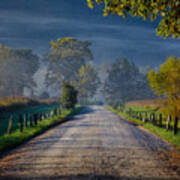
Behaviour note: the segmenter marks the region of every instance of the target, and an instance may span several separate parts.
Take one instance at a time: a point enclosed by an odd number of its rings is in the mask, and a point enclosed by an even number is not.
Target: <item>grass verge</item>
[[[73,109],[74,110],[66,110],[62,111],[61,115],[52,117],[52,118],[44,120],[45,121],[38,122],[38,125],[33,127],[30,127],[24,130],[22,134],[19,130],[14,131],[12,134],[8,135],[0,136],[0,156],[7,151],[31,139],[36,136],[41,134],[52,127],[61,123],[65,122],[65,121],[68,116],[77,114],[84,108],[80,106],[78,106]]]
[[[147,123],[142,122],[142,121],[135,118],[130,117],[129,115],[123,112],[118,112],[120,111],[116,110],[109,106],[104,106],[108,109],[114,113],[118,114],[119,115],[124,119],[131,122],[136,124],[139,125],[143,126],[143,127],[151,132],[164,140],[169,143],[173,146],[178,150],[180,151],[180,132],[176,135],[174,135],[172,131],[167,131],[166,129],[158,127],[159,126],[154,126],[153,124]]]

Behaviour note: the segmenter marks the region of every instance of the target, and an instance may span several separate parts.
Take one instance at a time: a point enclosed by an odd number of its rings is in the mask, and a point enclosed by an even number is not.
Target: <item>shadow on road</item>
[[[170,178],[172,179],[166,178],[161,178],[145,177],[118,177],[120,178],[113,176],[97,175],[92,174],[88,174],[86,175],[79,175],[63,176],[46,177],[5,177],[2,179],[0,177],[0,180],[176,180],[178,179],[176,179]]]

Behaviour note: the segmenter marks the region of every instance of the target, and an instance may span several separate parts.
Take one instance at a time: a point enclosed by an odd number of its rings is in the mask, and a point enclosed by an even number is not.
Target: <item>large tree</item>
[[[46,59],[48,63],[48,71],[47,75],[46,80],[47,85],[52,87],[53,86],[57,88],[59,88],[64,80],[72,83],[77,81],[79,70],[81,66],[85,64],[87,60],[92,60],[93,58],[92,54],[89,48],[90,44],[88,41],[81,41],[77,39],[69,37],[65,38],[60,38],[56,40],[58,41],[51,41],[51,47],[52,51],[50,55],[46,56]]]
[[[123,58],[115,61],[112,65],[111,69],[108,73],[108,76],[104,84],[104,88],[103,90],[107,103],[111,103],[118,102],[123,104],[128,101],[133,100],[146,98],[152,96],[152,94],[148,88],[148,84],[146,79],[145,76],[139,73],[139,69],[136,67],[134,63],[130,62],[125,58]]]
[[[83,66],[79,69],[78,78],[77,84],[76,82],[75,84],[77,89],[79,93],[78,94],[78,99],[80,104],[86,104],[88,99],[89,98],[93,97],[95,95],[98,88],[100,84],[100,80],[98,76],[98,74],[93,66],[94,65],[87,64]]]
[[[36,71],[38,70],[39,66],[39,59],[37,55],[33,53],[31,49],[18,49],[14,50],[8,47],[3,47],[1,44],[0,49],[0,96],[22,96],[25,88],[29,89],[32,93],[30,94],[33,94],[33,88],[36,87],[33,77]]]
[[[104,14],[105,16],[112,13],[114,15],[116,14],[125,18],[128,14],[135,17],[141,17],[145,19],[146,20],[149,16],[152,22],[153,21],[157,19],[161,19],[159,25],[157,29],[157,34],[166,38],[171,36],[180,38],[180,0],[85,0],[87,1],[90,8],[94,7],[96,3],[99,5],[104,5]]]
[[[169,105],[167,109],[168,111],[168,113],[173,113],[171,114],[175,115],[179,114],[180,108],[179,109],[180,97],[180,58],[179,58],[169,57],[166,62],[162,65],[161,66],[158,72],[156,72],[153,70],[151,70],[148,74],[148,78],[152,89],[158,96],[162,95],[168,99],[168,105]]]

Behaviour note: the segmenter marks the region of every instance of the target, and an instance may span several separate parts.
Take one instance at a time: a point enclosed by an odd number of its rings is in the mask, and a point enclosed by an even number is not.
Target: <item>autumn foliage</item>
[[[172,113],[174,115],[178,115],[180,109],[178,105],[180,101],[180,59],[178,58],[170,57],[160,68],[158,72],[156,72],[153,70],[151,70],[148,74],[148,78],[152,89],[157,95],[162,96],[163,96],[168,99],[168,107],[167,109],[168,113]]]

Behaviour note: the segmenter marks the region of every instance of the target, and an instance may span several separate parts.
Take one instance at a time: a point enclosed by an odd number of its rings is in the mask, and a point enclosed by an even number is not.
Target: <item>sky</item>
[[[168,39],[164,40],[163,38],[156,36],[155,28],[157,27],[158,22],[150,23],[152,22],[141,20],[143,19],[129,17],[125,19],[118,16],[114,16],[102,17],[102,8],[96,8],[92,10],[87,7],[86,0],[0,0],[0,42],[5,45],[15,48],[31,48],[40,55],[48,51],[49,51],[50,46],[49,42],[60,37],[74,37],[83,40],[87,40],[92,43],[91,48],[94,55],[94,62],[99,64],[105,62],[111,62],[118,58],[125,57],[141,66],[149,65],[155,67],[164,62],[165,62],[166,58],[173,55],[176,56],[180,56],[180,40],[174,39]]]

